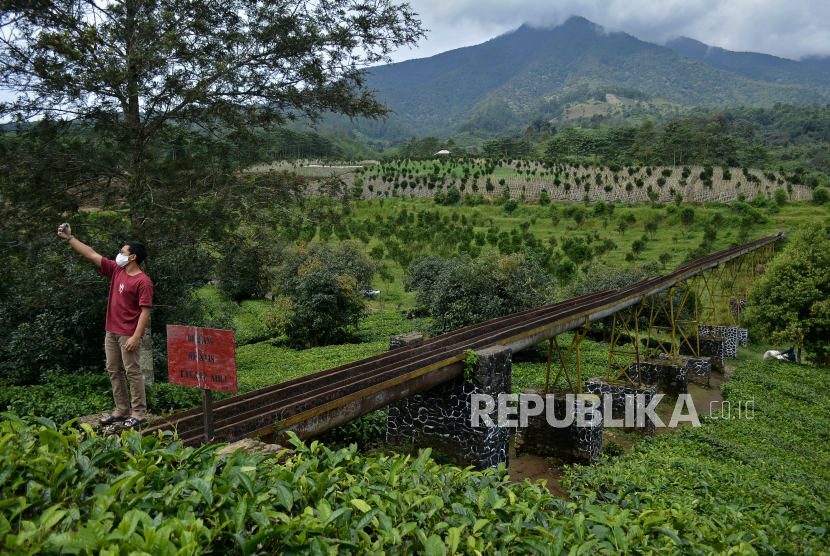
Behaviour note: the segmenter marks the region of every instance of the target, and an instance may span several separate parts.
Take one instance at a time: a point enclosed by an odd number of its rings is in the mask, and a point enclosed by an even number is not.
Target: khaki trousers
[[[125,416],[134,415],[144,419],[147,409],[144,381],[139,362],[140,348],[133,351],[126,350],[126,343],[130,336],[120,335],[107,331],[105,340],[106,366],[111,381],[116,408],[115,412]],[[130,404],[127,387],[127,380],[129,382],[132,399]]]

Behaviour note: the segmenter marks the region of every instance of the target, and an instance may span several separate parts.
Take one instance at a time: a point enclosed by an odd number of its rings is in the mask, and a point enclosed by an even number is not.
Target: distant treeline
[[[267,133],[269,147],[268,152],[269,157],[275,160],[284,159],[311,158],[363,158],[372,157],[377,154],[366,146],[346,136],[324,134],[311,131],[297,131],[286,128],[282,128]]]
[[[830,183],[830,106],[793,106],[779,103],[770,108],[738,108],[719,111],[696,109],[689,116],[669,121],[656,126],[650,120],[638,127],[626,126],[587,128],[574,126],[558,130],[548,123],[542,131],[536,120],[522,133],[485,141],[481,144],[481,153],[488,156],[541,157],[552,159],[588,159],[606,163],[639,163],[652,165],[719,164],[731,167],[746,167],[780,171],[798,175],[805,185],[815,186],[821,183]]]

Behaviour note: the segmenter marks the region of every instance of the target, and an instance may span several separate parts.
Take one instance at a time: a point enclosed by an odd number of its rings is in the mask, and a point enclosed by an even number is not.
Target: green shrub
[[[410,274],[404,277],[404,284],[408,291],[415,291],[416,304],[428,307],[433,318],[432,331],[438,333],[447,332],[470,325],[542,305],[550,300],[553,293],[551,280],[539,263],[520,254],[505,256],[491,249],[485,249],[477,260],[464,256],[446,260],[435,256],[421,257],[413,261],[410,267]]]
[[[625,454],[624,449],[621,444],[614,440],[610,440],[610,441],[604,444],[602,448],[602,454],[614,458]]]
[[[307,272],[302,275],[297,287],[291,298],[293,305],[292,313],[286,327],[286,333],[292,344],[298,347],[320,346],[341,343],[352,336],[358,325],[366,313],[366,303],[353,277],[336,275],[330,268],[322,267],[312,272]]]
[[[453,205],[457,204],[460,200],[461,196],[460,197],[460,192],[455,185],[450,185],[447,191],[446,197],[444,203],[448,205]]]
[[[827,188],[823,187],[816,187],[813,191],[813,202],[819,205],[823,205],[830,202],[830,193]]]
[[[269,289],[269,283],[270,279],[269,268],[277,262],[279,254],[279,250],[272,239],[262,236],[251,237],[244,234],[231,234],[220,243],[221,247],[220,258],[216,271],[219,281],[219,287],[230,299],[239,300],[264,296]]]
[[[325,345],[343,342],[352,336],[361,319],[365,317],[366,305],[362,292],[371,288],[371,283],[379,263],[367,256],[359,244],[352,242],[343,242],[336,245],[314,244],[286,249],[282,256],[283,261],[275,273],[276,279],[275,290],[291,299],[291,314],[285,327],[286,334],[293,344],[300,347]]]
[[[565,554],[590,551],[609,554],[822,553],[830,542],[830,469],[820,463],[828,457],[826,431],[830,429],[830,371],[769,361],[739,365],[723,392],[731,401],[755,400],[753,419],[703,419],[703,425],[641,440],[631,452],[592,466],[566,468],[563,482],[571,500],[558,499],[538,483],[509,484],[502,468],[480,472],[434,463],[429,449],[416,459],[400,456],[362,456],[350,448],[335,451],[318,442],[293,444],[299,452],[280,465],[275,459],[242,454],[220,457],[215,452],[224,445],[185,449],[174,438],[142,437],[136,433],[101,439],[89,429],[58,428],[49,420],[27,423],[8,413],[0,424],[0,487],[5,502],[0,505],[0,540],[7,554],[82,553],[117,554],[114,550],[163,554],[242,553],[325,554],[329,552],[407,554]],[[591,359],[595,343],[585,340],[583,354]],[[383,415],[371,414],[367,420],[379,426]]]
[[[695,213],[694,209],[688,207],[681,210],[680,215],[681,222],[687,229],[694,223],[695,219]]]

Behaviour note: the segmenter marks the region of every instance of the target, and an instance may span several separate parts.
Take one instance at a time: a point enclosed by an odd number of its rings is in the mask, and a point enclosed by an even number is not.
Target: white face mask
[[[129,260],[129,256],[126,256],[120,253],[116,256],[116,257],[115,261],[118,266],[123,268],[124,267],[128,264]]]

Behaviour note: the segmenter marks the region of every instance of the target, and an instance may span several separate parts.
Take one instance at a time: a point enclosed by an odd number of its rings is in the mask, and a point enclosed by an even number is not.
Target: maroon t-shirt
[[[102,257],[99,273],[111,279],[105,330],[116,334],[130,336],[134,335],[141,311],[140,306],[151,307],[154,287],[148,276],[142,272],[134,276],[130,276],[112,260]]]

